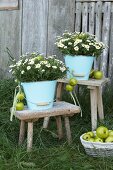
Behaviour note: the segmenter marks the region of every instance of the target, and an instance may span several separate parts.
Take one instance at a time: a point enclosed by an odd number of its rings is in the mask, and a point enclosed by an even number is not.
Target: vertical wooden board
[[[81,21],[82,7],[82,3],[80,2],[76,2],[75,7],[75,31],[81,32]]]
[[[110,22],[111,8],[111,2],[105,2],[103,18],[103,22],[102,35],[102,42],[107,46],[109,46],[109,38],[110,26]],[[103,52],[101,59],[101,64],[100,62],[101,66],[101,69],[104,73],[105,76],[107,76],[107,70],[108,56],[108,48],[106,48]]]
[[[89,5],[89,32],[92,34],[94,34],[95,30],[94,31],[95,27],[95,2],[91,2]]]
[[[6,74],[7,76],[9,68],[7,67],[8,63],[9,58],[7,53],[6,52],[6,47],[8,47],[15,58],[19,58],[17,57],[21,55],[21,20],[22,0],[20,0],[20,8],[19,10],[9,11],[0,11],[0,71],[1,69],[4,75]]]
[[[23,20],[22,37],[22,53],[37,51],[46,55],[46,50],[47,32],[47,28],[48,10],[48,0],[24,0],[23,3]]]
[[[82,32],[88,32],[88,2],[84,2],[82,8]]]
[[[91,2],[90,4],[89,2],[89,25],[88,23],[89,29],[88,28],[89,32],[89,33],[94,34],[95,32],[95,2]],[[94,70],[96,67],[96,57],[94,60]]]
[[[72,31],[73,33],[74,29],[74,25],[75,11],[75,0],[49,0],[49,8],[48,25],[48,52],[47,50],[48,55],[56,54],[60,59],[61,54],[54,43],[55,43],[56,39],[56,36],[58,36],[62,34],[65,30]]]
[[[110,29],[110,37],[109,50],[109,65],[108,70],[109,68],[108,72],[109,70],[108,75],[111,81],[112,84],[113,82],[113,13],[111,13],[111,20],[110,24],[111,22],[110,26],[111,24]],[[112,3],[112,9],[113,7],[113,1]]]
[[[100,1],[99,0],[96,4],[96,22],[95,20],[96,24],[95,22],[96,25],[95,30],[95,34],[98,40],[101,41],[102,33],[102,4],[104,4]],[[95,65],[95,68],[98,69],[100,68],[101,57],[97,58],[97,61]]]

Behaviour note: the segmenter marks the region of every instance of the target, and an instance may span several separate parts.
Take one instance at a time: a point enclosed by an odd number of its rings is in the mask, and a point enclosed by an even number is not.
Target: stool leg
[[[66,117],[64,117],[65,125],[66,132],[68,143],[69,144],[73,143],[72,142],[72,139],[70,127],[69,119],[66,115]]]
[[[45,117],[43,123],[43,128],[47,129],[48,127],[49,122],[50,118],[51,117]]]
[[[33,139],[33,122],[28,122],[28,126],[27,139],[27,150],[28,152],[31,151],[32,147]]]
[[[97,90],[95,87],[94,89],[90,89],[90,93],[91,103],[91,118],[92,126],[92,130],[95,130],[97,127]]]
[[[61,116],[57,116],[56,118],[57,130],[59,139],[62,139],[63,138],[63,134],[62,123]]]
[[[97,105],[99,118],[101,120],[105,119],[104,118],[103,104],[102,95],[102,88],[101,87],[97,87]]]
[[[18,144],[21,145],[23,143],[25,134],[25,121],[21,120],[20,125],[20,131],[19,136],[19,140]]]

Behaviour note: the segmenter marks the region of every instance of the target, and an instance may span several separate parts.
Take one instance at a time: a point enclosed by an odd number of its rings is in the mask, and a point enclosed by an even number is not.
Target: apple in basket
[[[101,126],[96,129],[96,133],[99,138],[104,139],[108,137],[109,133],[109,132],[108,128],[104,127],[105,126]]]
[[[104,126],[101,126],[97,128],[95,132],[90,131],[85,133],[85,134],[82,135],[82,139],[83,139],[90,142],[97,142],[106,143],[111,142],[109,143],[113,142],[113,130],[108,130],[108,128]]]

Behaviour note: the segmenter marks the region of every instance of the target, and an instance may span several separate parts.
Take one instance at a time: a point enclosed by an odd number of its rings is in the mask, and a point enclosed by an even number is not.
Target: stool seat
[[[52,108],[47,110],[40,111],[32,110],[27,109],[29,108],[25,108],[25,110],[20,111],[16,111],[16,114],[15,115],[18,119],[23,120],[29,120],[40,118],[49,117],[63,115],[68,115],[76,113],[79,113],[80,111],[80,107],[63,101],[59,102],[54,102],[54,104]]]
[[[20,111],[16,111],[15,116],[16,117],[20,120],[21,120],[20,127],[19,140],[19,144],[23,144],[22,143],[24,139],[25,133],[25,122],[29,123],[28,124],[27,135],[27,151],[31,151],[32,147],[33,139],[33,122],[37,121],[39,118],[43,118],[52,117],[54,116],[56,119],[58,135],[58,136],[60,140],[63,136],[62,126],[61,117],[62,115],[64,118],[64,120],[66,132],[68,143],[70,144],[72,140],[71,135],[71,133],[69,119],[68,117],[74,114],[79,113],[80,113],[80,107],[63,101],[54,102],[54,104],[52,108],[47,110],[39,111],[33,110],[29,110],[26,106],[24,110]]]

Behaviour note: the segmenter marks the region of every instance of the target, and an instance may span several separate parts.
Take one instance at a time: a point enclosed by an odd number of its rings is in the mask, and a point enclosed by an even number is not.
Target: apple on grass
[[[96,129],[96,134],[99,138],[103,139],[107,138],[109,134],[109,129],[108,131],[107,127],[101,126]]]

